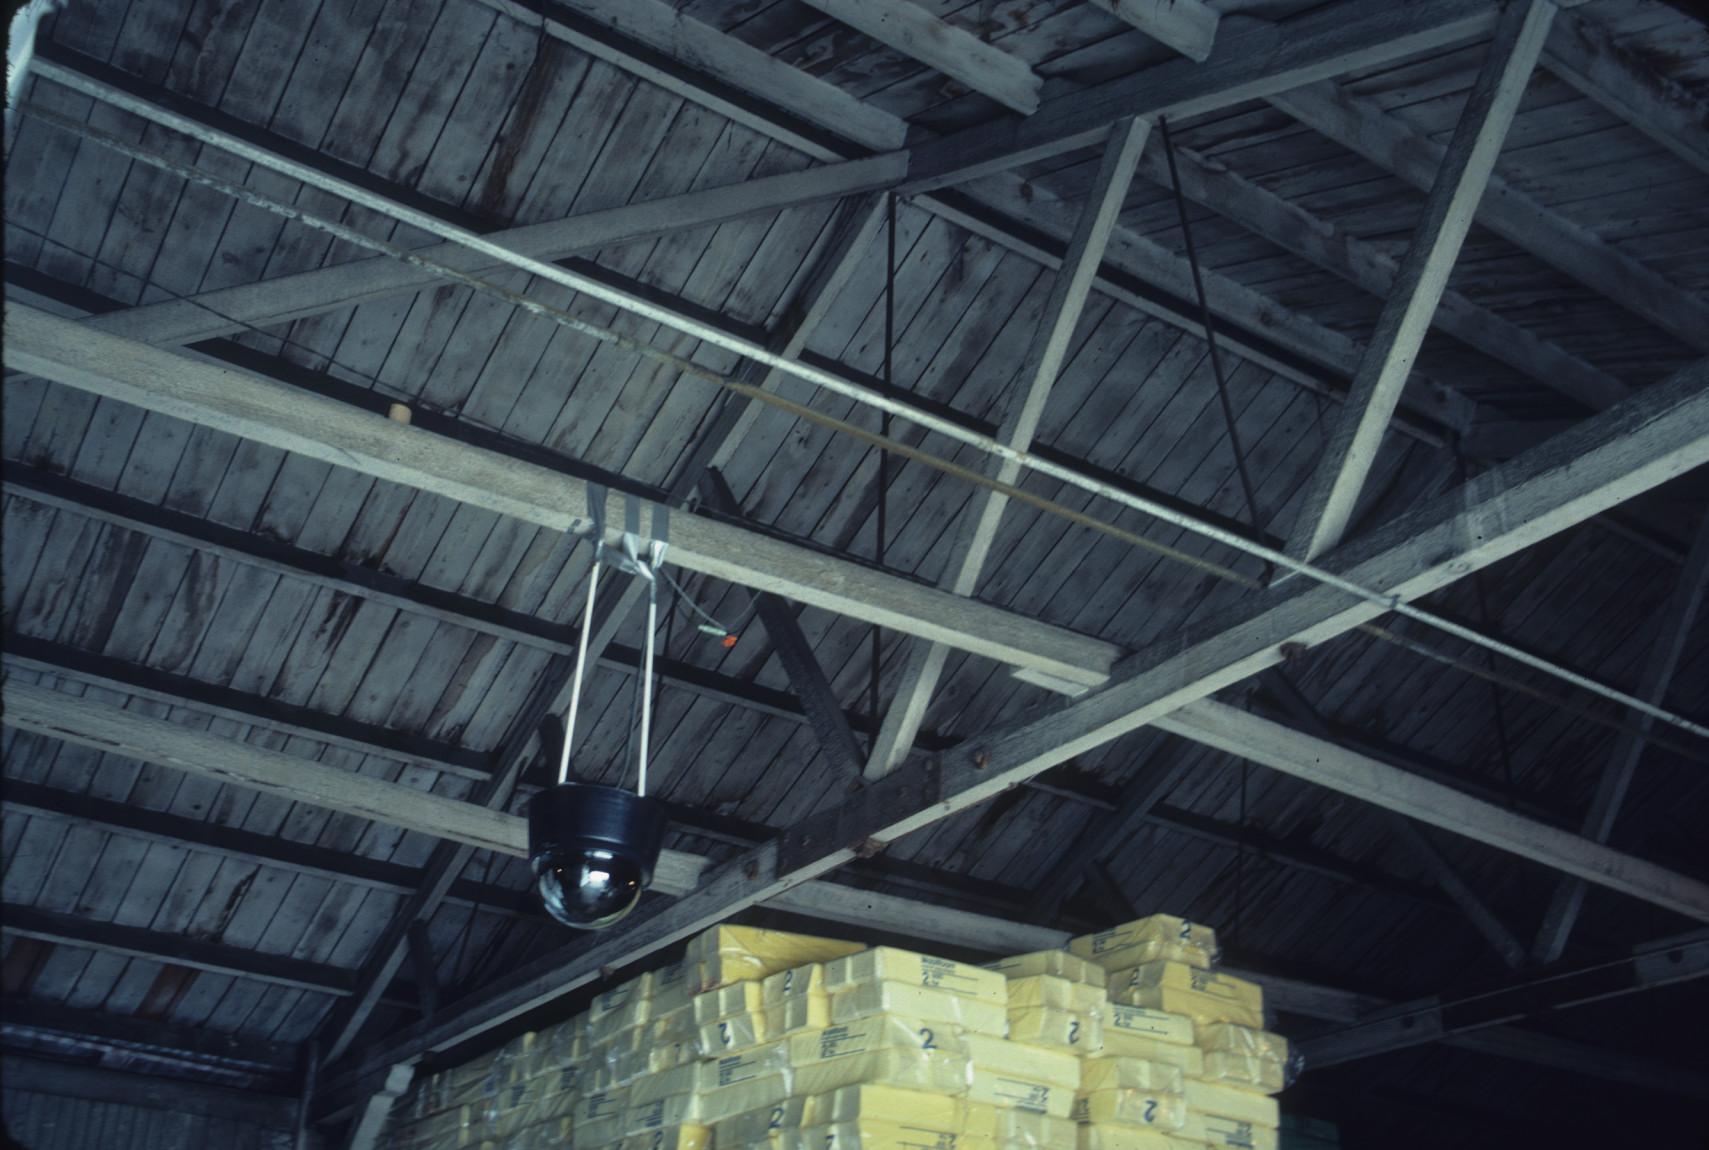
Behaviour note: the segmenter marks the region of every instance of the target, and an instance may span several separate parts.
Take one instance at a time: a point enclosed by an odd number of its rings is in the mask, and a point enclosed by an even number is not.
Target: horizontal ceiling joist
[[[52,1095],[83,1102],[91,1100],[162,1111],[174,1115],[201,1115],[220,1120],[260,1126],[266,1131],[291,1131],[295,1127],[300,1105],[299,1098],[174,1079],[7,1053],[0,1063],[7,1091]],[[71,1138],[77,1131],[67,1128],[66,1135]]]
[[[15,936],[150,960],[214,974],[225,975],[333,997],[347,996],[352,992],[355,972],[284,955],[277,955],[191,937],[187,935],[88,919],[70,914],[10,903],[4,905],[0,930]]]
[[[253,376],[84,328],[80,324],[7,302],[5,365],[73,387],[439,495],[556,531],[590,531],[587,483],[436,436]],[[676,513],[650,502],[640,502],[641,534],[669,539],[671,561],[682,568],[785,597],[1003,662],[1089,685],[1102,681],[1117,652],[1110,644],[702,516]],[[616,546],[621,538],[622,508],[614,504],[606,541]]]
[[[164,1067],[176,1064],[189,1072],[248,1080],[259,1078],[290,1081],[300,1073],[300,1051],[295,1046],[247,1035],[242,1036],[150,1017],[121,1016],[103,1011],[83,1009],[37,999],[9,998],[0,1021],[0,1044],[17,1048],[99,1054],[117,1060],[135,1059]]]

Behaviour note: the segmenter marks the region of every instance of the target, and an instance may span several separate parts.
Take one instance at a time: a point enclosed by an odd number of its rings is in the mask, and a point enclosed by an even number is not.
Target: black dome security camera
[[[666,820],[659,802],[622,789],[588,784],[564,783],[536,793],[527,806],[530,862],[544,907],[554,919],[572,928],[594,930],[613,925],[632,910],[651,881],[660,854]]]

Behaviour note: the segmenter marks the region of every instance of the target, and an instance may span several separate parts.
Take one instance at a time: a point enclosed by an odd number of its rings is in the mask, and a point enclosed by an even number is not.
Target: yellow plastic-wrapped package
[[[1014,1042],[1031,1045],[1063,1047],[1081,1057],[1092,1057],[1102,1052],[1104,1045],[1104,1031],[1101,1012],[1080,1012],[1043,1008],[1009,1011],[1009,1038]]]
[[[1106,1045],[1119,1034],[1167,1043],[1191,1046],[1195,1044],[1196,1031],[1193,1019],[1189,1016],[1126,1003],[1111,1002],[1105,1015],[1106,1033]]]
[[[1109,1000],[1103,989],[1056,976],[1037,975],[1009,979],[1007,987],[1007,1004],[1010,1011],[1028,1008],[1047,1008],[1068,1011],[1090,1012],[1103,1010]]]
[[[697,993],[741,981],[758,981],[773,973],[815,962],[822,962],[862,950],[864,944],[800,934],[747,927],[721,925],[708,930],[690,940],[684,960],[691,965],[691,989]]]
[[[903,1115],[927,1128],[965,1130],[969,1129],[969,1105],[965,1098],[955,1095],[926,1092],[886,1085],[860,1084],[808,1096],[800,1120],[800,1125],[826,1125],[867,1120],[893,1120]],[[982,1111],[980,1115],[987,1130],[979,1130],[977,1121],[971,1133],[994,1136],[994,1117]]]
[[[1219,954],[1214,931],[1209,927],[1174,916],[1158,914],[1070,940],[1069,950],[1075,955],[1093,962],[1111,972],[1154,961],[1167,960],[1180,962],[1205,970],[1214,965]]]
[[[1155,1060],[1120,1057],[1107,1057],[1084,1061],[1081,1068],[1081,1089],[1086,1092],[1107,1089],[1132,1089],[1174,1094],[1184,1094],[1185,1075],[1179,1066]]]
[[[1001,1037],[1007,1033],[1008,1017],[1004,1003],[899,981],[867,981],[843,986],[830,994],[830,1014],[832,1023],[844,1023],[879,1014],[892,1014],[953,1025],[967,1030]]]
[[[701,1062],[696,1065],[696,1090],[705,1091],[788,1072],[793,1064],[790,1043],[781,1041],[762,1044],[744,1051]]]
[[[714,1140],[717,1147],[738,1146],[767,1141],[775,1136],[780,1130],[797,1128],[807,1123],[807,1105],[810,1100],[807,1096],[795,1095],[783,1098],[771,1105],[738,1113],[717,1122],[714,1128]]]
[[[821,1029],[832,1024],[830,998],[823,990],[789,997],[777,1003],[765,1006],[762,1011],[767,1033],[775,1037],[779,1037],[810,1029]]]
[[[1075,1088],[1036,1080],[1005,1071],[989,1069],[970,1063],[972,1070],[966,1097],[971,1101],[999,1107],[1012,1108],[1067,1119],[1073,1111],[1076,1099]]]
[[[695,1124],[683,1124],[653,1129],[625,1137],[618,1145],[617,1150],[710,1150],[713,1145],[713,1136],[709,1127]]]
[[[1072,1119],[1012,1108],[995,1108],[995,1137],[998,1145],[1006,1150],[1077,1150],[1077,1124]]]
[[[1206,1142],[1179,1137],[1177,1132],[1168,1132],[1152,1128],[1115,1124],[1086,1123],[1078,1126],[1078,1150],[1205,1150]]]
[[[1179,1132],[1180,1136],[1219,1150],[1279,1150],[1279,1134],[1277,1128],[1221,1116],[1205,1114],[1189,1109],[1186,1122]]]
[[[1289,1084],[1286,1063],[1272,1057],[1215,1052],[1204,1054],[1204,1067],[1200,1077],[1205,1080],[1266,1094],[1280,1093]]]
[[[1071,1092],[1080,1088],[1082,1063],[1079,1057],[1065,1050],[1031,1046],[1007,1040],[971,1033],[946,1038],[945,1044],[955,1045],[965,1052],[976,1068],[996,1071],[1031,1080],[1065,1087]]]
[[[786,1070],[772,1072],[718,1086],[701,1092],[701,1120],[708,1124],[720,1123],[736,1115],[774,1107],[795,1094],[793,1071]]]
[[[821,963],[811,963],[767,976],[762,983],[762,1000],[764,1005],[774,1005],[782,1003],[792,997],[826,993],[828,989],[825,978],[825,965]]]
[[[954,1095],[965,1095],[972,1076],[971,1064],[965,1056],[935,1049],[884,1048],[860,1053],[798,1063],[792,1072],[795,1093],[819,1094],[858,1084],[892,1085],[918,1090]]]
[[[1002,1005],[1007,1004],[1006,979],[1002,974],[980,967],[891,947],[878,947],[826,963],[826,987],[835,995],[848,988],[877,982],[902,983]]]
[[[1104,1124],[1108,1123],[1157,1128],[1166,1131],[1181,1131],[1187,1123],[1188,1109],[1184,1095],[1152,1091],[1120,1088],[1097,1090],[1083,1093],[1076,1102],[1073,1113],[1077,1121]]]
[[[1229,1023],[1210,1023],[1198,1028],[1196,1042],[1206,1053],[1221,1052],[1272,1058],[1280,1062],[1287,1062],[1291,1052],[1288,1040],[1280,1034]]]
[[[1185,1096],[1190,1107],[1197,1112],[1266,1127],[1278,1127],[1280,1120],[1279,1106],[1275,1099],[1263,1094],[1220,1083],[1189,1079],[1185,1086]]]
[[[624,1111],[622,1126],[625,1136],[687,1124],[701,1123],[705,1095],[698,1093],[688,1093],[669,1096],[639,1105],[631,1104]]]
[[[691,971],[688,962],[679,961],[660,968],[650,973],[649,996],[652,1002],[654,1018],[690,1007],[693,993],[691,987]]]
[[[741,1014],[757,1014],[763,1006],[762,983],[749,981],[735,983],[692,996],[693,1020],[698,1028],[719,1019]]]
[[[1102,988],[1106,983],[1106,974],[1103,968],[1066,950],[1045,950],[1014,956],[986,964],[984,968],[1002,974],[1011,979],[1043,975],[1064,978],[1075,982]]]
[[[686,1063],[673,1068],[639,1077],[629,1084],[628,1103],[632,1106],[648,1103],[674,1095],[694,1092],[700,1088],[701,1065],[697,1063]]]
[[[764,1013],[758,1012],[734,1015],[716,1020],[699,1027],[693,1046],[699,1057],[716,1057],[723,1053],[737,1051],[765,1042],[770,1038]]]
[[[785,1150],[997,1150],[994,1140],[975,1138],[952,1131],[941,1131],[923,1128],[910,1121],[885,1122],[865,1120],[858,1122],[810,1126],[783,1132],[782,1143]]]
[[[1260,1030],[1264,1024],[1262,988],[1249,981],[1171,961],[1144,963],[1127,971],[1112,972],[1109,992],[1113,1002],[1142,1006],[1191,1016],[1200,1026],[1222,1021]]]

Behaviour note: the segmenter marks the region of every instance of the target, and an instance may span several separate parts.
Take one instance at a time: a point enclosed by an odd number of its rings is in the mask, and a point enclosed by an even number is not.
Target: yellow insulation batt
[[[1273,1098],[1247,1090],[1222,1084],[1190,1079],[1185,1083],[1185,1097],[1190,1108],[1197,1112],[1268,1127],[1278,1127],[1280,1120],[1279,1104]]]
[[[1028,1008],[1047,1008],[1068,1011],[1088,1012],[1102,1010],[1109,1001],[1103,989],[1056,976],[1039,975],[1008,979],[1007,1004],[1010,1011]]]
[[[958,1026],[964,1029],[1001,1037],[1007,1033],[1007,1012],[1003,1002],[976,998],[901,981],[864,981],[844,985],[830,994],[830,1014],[832,1023],[845,1023],[880,1014],[892,1014]]]
[[[1179,1066],[1160,1061],[1136,1058],[1115,1057],[1086,1060],[1081,1066],[1081,1089],[1086,1092],[1107,1089],[1134,1089],[1176,1094],[1184,1093],[1185,1075]]]
[[[1112,972],[1145,963],[1164,960],[1179,962],[1207,970],[1216,962],[1219,954],[1214,931],[1207,926],[1161,913],[1069,941],[1069,951]]]
[[[1030,1045],[1063,1047],[1082,1057],[1092,1057],[1103,1051],[1104,1031],[1101,1012],[1078,1012],[1045,1008],[1009,1011],[1009,1038],[1016,1042]]]
[[[1066,950],[1046,950],[1010,957],[986,964],[984,968],[1002,974],[1010,980],[1036,976],[1058,977],[1096,987],[1103,987],[1106,983],[1106,973],[1101,966]]]
[[[698,993],[743,981],[760,981],[770,974],[816,962],[823,962],[863,950],[864,944],[791,933],[736,926],[717,926],[690,940],[685,961],[691,968],[691,989]]]
[[[1081,1094],[1073,1110],[1073,1116],[1079,1122],[1104,1123],[1156,1128],[1168,1131],[1181,1131],[1188,1122],[1188,1108],[1184,1095],[1133,1089],[1101,1089]]]
[[[1180,1137],[1175,1133],[1149,1128],[1118,1125],[1081,1124],[1078,1128],[1079,1139],[1078,1150],[1205,1150],[1205,1143]]]
[[[989,1002],[1001,1007],[1006,1005],[1006,978],[1002,974],[980,967],[889,947],[879,947],[826,963],[826,987],[835,995],[843,989],[876,982],[903,983]]]
[[[702,1125],[685,1124],[655,1129],[625,1137],[618,1145],[617,1150],[711,1150],[714,1143],[711,1129]],[[527,1150],[537,1150],[531,1146]]]
[[[1155,916],[1074,941],[1069,950],[1038,951],[981,967],[902,950],[751,928],[717,927],[689,941],[685,958],[600,992],[583,1016],[522,1035],[464,1064],[422,1077],[395,1107],[383,1146],[392,1150],[977,1150],[1276,1150],[1279,1109],[1270,1095],[1284,1086],[1290,1051],[1285,1038],[1262,1029],[1263,997],[1257,986],[1214,970],[1215,936],[1208,928],[1168,916]]]

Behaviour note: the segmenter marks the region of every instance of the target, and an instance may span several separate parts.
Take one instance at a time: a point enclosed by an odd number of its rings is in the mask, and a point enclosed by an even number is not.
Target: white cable
[[[596,594],[600,566],[597,557],[590,571],[586,605],[582,624],[578,638],[577,655],[572,680],[570,704],[567,717],[558,776],[559,785],[567,783],[573,742],[590,634],[592,629]]]

